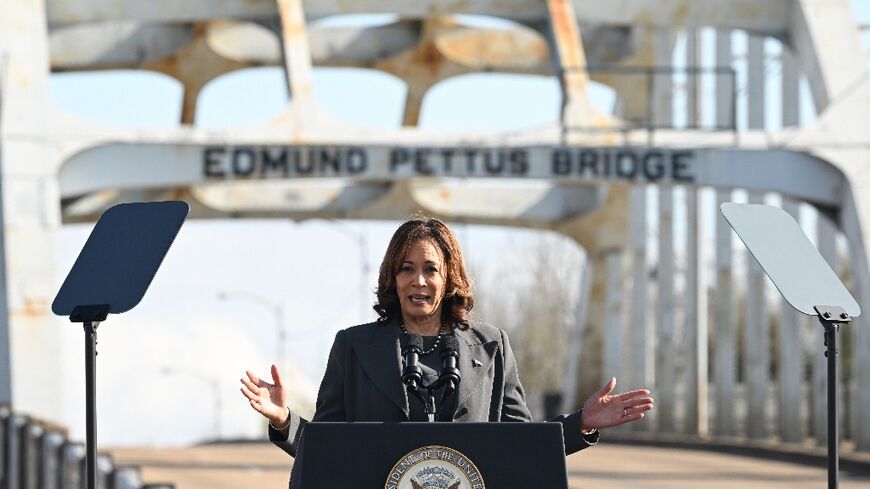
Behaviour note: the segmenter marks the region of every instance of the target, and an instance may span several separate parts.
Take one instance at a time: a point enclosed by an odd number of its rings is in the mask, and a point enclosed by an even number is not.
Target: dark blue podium
[[[426,480],[440,477],[447,488],[458,487],[465,489],[535,488],[564,489],[568,487],[561,425],[557,423],[310,423],[305,426],[299,451],[292,472],[291,489],[356,487],[372,488],[439,487]],[[460,484],[457,476],[465,473],[467,481]],[[405,485],[398,484],[399,479],[405,480]]]

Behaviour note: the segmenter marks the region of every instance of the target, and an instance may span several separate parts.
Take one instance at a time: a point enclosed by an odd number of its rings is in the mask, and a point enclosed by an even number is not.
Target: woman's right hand
[[[271,367],[272,384],[260,379],[250,371],[246,369],[246,377],[240,378],[243,386],[240,390],[248,400],[253,409],[267,418],[274,428],[285,425],[289,415],[288,410],[289,394],[282,384],[281,375],[275,363]]]

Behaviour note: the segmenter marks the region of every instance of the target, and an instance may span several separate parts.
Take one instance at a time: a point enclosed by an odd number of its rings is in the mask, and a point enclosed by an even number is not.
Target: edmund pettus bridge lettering
[[[324,177],[407,178],[418,176],[473,177],[609,179],[613,180],[693,182],[695,178],[694,165],[695,151],[626,147],[602,148],[558,146],[494,147],[445,147],[302,145],[278,146],[253,145],[249,146],[205,146],[202,151],[202,175],[208,179],[254,179]]]

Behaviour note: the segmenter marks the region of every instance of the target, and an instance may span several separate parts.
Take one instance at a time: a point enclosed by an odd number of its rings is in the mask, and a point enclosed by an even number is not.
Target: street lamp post
[[[277,343],[276,346],[276,362],[283,365],[285,360],[286,348],[286,332],[284,320],[284,312],[283,307],[280,303],[274,302],[264,296],[252,292],[239,290],[230,292],[224,291],[219,291],[217,295],[218,299],[224,301],[228,301],[231,299],[243,299],[258,305],[266,309],[273,314],[275,319]]]
[[[344,221],[336,220],[332,220],[329,222],[339,225],[332,228],[354,241],[358,246],[360,254],[360,265],[359,284],[361,296],[360,301],[361,315],[360,320],[364,321],[369,311],[367,301],[368,293],[367,281],[370,269],[368,257],[368,249],[366,236],[362,229],[358,232],[349,226]]]
[[[216,378],[200,372],[190,370],[180,370],[169,367],[164,367],[159,371],[163,376],[178,375],[187,376],[195,379],[209,386],[212,391],[214,411],[213,416],[213,429],[215,439],[220,440],[222,437],[222,403],[220,389],[220,381]]]

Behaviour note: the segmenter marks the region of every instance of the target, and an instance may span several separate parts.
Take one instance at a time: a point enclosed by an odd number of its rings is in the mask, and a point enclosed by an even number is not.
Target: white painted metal
[[[312,118],[315,113],[312,90],[312,66],[305,17],[301,0],[277,0],[281,25],[282,41],[282,50],[284,57],[284,69],[288,85],[288,90],[292,99],[294,129],[312,123]],[[296,137],[301,134],[301,130],[296,129]]]
[[[794,0],[792,13],[789,17],[789,39],[792,50],[800,60],[800,65],[807,76],[811,93],[817,110],[822,111],[835,101],[855,88],[857,82],[866,77],[867,64],[860,62],[866,57],[855,23],[849,0]],[[859,52],[862,57],[855,57]]]
[[[671,127],[673,123],[673,75],[668,72],[655,74],[652,78],[654,99],[652,116],[655,127]],[[673,66],[672,59],[673,35],[669,28],[660,28],[655,31],[655,62],[657,66]]]
[[[801,417],[802,396],[801,387],[803,372],[803,354],[801,348],[801,339],[803,322],[802,315],[781,297],[780,314],[777,335],[779,348],[778,363],[778,390],[779,394],[777,418],[780,438],[787,442],[796,442],[803,441],[805,434]],[[783,198],[782,208],[800,222],[798,203]]]
[[[65,377],[57,360],[62,354],[56,319],[50,316],[49,307],[55,294],[58,281],[54,264],[54,234],[61,221],[56,171],[63,157],[64,145],[58,141],[47,145],[40,139],[20,135],[58,134],[70,120],[55,109],[49,98],[48,72],[49,56],[45,8],[41,0],[5,3],[0,20],[0,45],[8,57],[2,109],[3,167],[3,199],[9,326],[13,378],[11,395],[17,409],[36,416],[73,422],[61,414],[72,411],[61,388],[32,388],[28,386],[59,386]]]
[[[561,81],[563,98],[561,118],[562,126],[573,133],[569,136],[577,137],[576,129],[600,127],[598,111],[593,108],[588,97],[589,74],[587,70],[588,65],[582,44],[580,28],[570,0],[547,0],[547,5],[554,52],[558,68],[558,75]]]
[[[766,310],[765,291],[765,275],[757,261],[744,249],[747,268],[746,274],[745,309],[745,319],[743,335],[744,354],[743,365],[747,397],[746,433],[749,438],[764,439],[769,435],[767,425],[769,417],[768,407],[769,395],[770,358],[769,323]],[[764,204],[763,194],[751,193],[749,203]]]
[[[816,155],[830,162],[847,176],[850,185],[843,189],[843,198],[838,206],[840,226],[849,243],[849,258],[854,274],[855,290],[859,304],[870,304],[870,280],[866,243],[870,235],[870,194],[860,189],[866,189],[870,176],[866,171],[870,158],[867,141],[868,116],[866,108],[870,102],[870,80],[867,76],[866,53],[862,48],[860,35],[849,15],[849,6],[846,0],[801,0],[794,3],[796,9],[789,28],[793,35],[792,46],[801,60],[801,65],[808,67],[807,74],[819,118],[811,124],[805,126],[790,139],[790,146],[812,147]],[[862,413],[870,403],[870,320],[864,314],[853,321],[853,333],[855,385],[852,406],[853,413]],[[859,450],[870,450],[870,423],[856,422],[852,434]]]
[[[810,391],[812,396],[812,418],[811,422],[812,432],[818,446],[827,446],[827,359],[825,355],[826,348],[823,342],[823,328],[818,324],[810,325],[813,329],[811,337],[814,340],[810,362],[812,369],[812,383]],[[836,226],[828,217],[821,213],[817,213],[816,230],[817,234],[816,245],[820,253],[834,271],[838,271],[836,244]],[[847,338],[851,331],[847,330],[851,326],[846,326],[841,329],[840,336],[841,340]],[[842,353],[837,358],[841,380],[843,378],[842,371],[839,367],[842,363]],[[841,426],[848,424],[848,420],[841,418]],[[840,350],[842,352],[845,342],[841,342]],[[840,391],[843,394],[844,388],[841,384]],[[839,406],[843,406],[842,402],[837,401]]]
[[[856,415],[852,436],[858,450],[870,451],[870,423],[860,422],[860,417],[870,403],[870,315],[864,314],[854,319],[850,326],[853,330],[852,334],[854,363],[853,368],[855,378],[854,383],[851,411]],[[856,298],[859,304],[870,304],[870,278],[866,272],[868,264],[865,241],[861,240],[860,220],[855,200],[850,189],[844,197],[844,206],[841,212],[842,228],[849,242],[849,257],[854,275]]]
[[[605,311],[606,319],[602,321],[603,325],[603,345],[601,385],[609,381],[612,376],[623,380],[624,365],[626,357],[624,353],[626,336],[625,319],[623,303],[623,283],[624,255],[619,249],[606,252],[604,260],[606,269]]]
[[[800,113],[799,109],[800,105],[799,88],[800,74],[795,57],[784,44],[781,56],[782,85],[781,89],[782,103],[782,127],[795,126],[799,124]]]
[[[684,331],[686,332],[686,412],[684,430],[688,433],[707,434],[709,430],[708,387],[708,340],[707,281],[703,227],[705,222],[701,208],[698,204],[699,190],[693,187],[686,187],[686,306]]]
[[[0,233],[0,405],[12,403],[12,370],[8,302],[5,244],[6,240],[5,233]],[[5,75],[7,71],[7,58],[4,51],[0,50],[0,132],[2,132],[3,124],[3,111],[5,92]],[[5,207],[3,201],[3,188],[0,184],[0,230],[4,229],[5,213]],[[3,140],[0,136],[0,175],[3,170]]]
[[[689,25],[717,25],[737,29],[744,29],[779,36],[787,30],[791,4],[790,0],[729,0],[729,8],[722,8],[718,0],[643,0],[631,2],[589,2],[574,0],[573,4],[577,17],[587,22],[610,24],[632,23],[654,26]],[[155,0],[146,4],[132,0],[93,0],[81,4],[58,0],[47,0],[49,24],[53,25],[109,21],[113,20],[168,21],[176,22],[231,18],[273,19],[278,15],[274,0],[187,0],[183,2],[168,0]],[[451,4],[431,0],[416,2],[408,2],[401,0],[358,0],[351,2],[307,0],[304,4],[306,15],[310,18],[318,18],[339,14],[389,12],[407,18],[424,17],[434,11],[440,13],[471,13],[496,16],[526,22],[544,21],[547,16],[546,3],[535,0],[476,0]]]
[[[737,343],[732,282],[732,231],[722,215],[717,211],[716,222],[716,286],[713,292],[715,315],[713,330],[714,342],[712,346],[713,352],[713,374],[715,389],[715,420],[713,433],[720,436],[730,436],[737,432],[735,399],[737,366],[736,361],[736,349]],[[726,190],[718,190],[716,196],[716,210],[723,203],[732,201],[731,192]]]
[[[53,71],[146,68],[167,57],[193,40],[195,27],[181,24],[155,25],[128,22],[63,26],[51,32],[51,61]],[[482,28],[457,25],[438,39],[441,53],[452,63],[469,71],[493,71],[549,75],[554,72],[547,56],[546,40],[539,32],[524,26]],[[388,24],[363,27],[345,27],[313,24],[306,26],[312,63],[319,66],[343,66],[389,70],[388,61],[413,48],[420,39],[420,23],[409,18]],[[254,22],[215,21],[205,27],[205,41],[214,53],[228,60],[258,66],[283,66],[281,39],[270,29]],[[507,44],[515,46],[509,53],[496,48],[471,53],[465,48],[470,42]],[[593,58],[593,63],[600,64],[609,60]]]
[[[734,104],[733,100],[734,90],[734,81],[730,75],[726,73],[715,73],[715,126],[720,129],[731,127],[733,123],[735,115],[733,111]],[[733,58],[732,51],[732,32],[729,30],[717,30],[715,34],[715,66],[718,68],[731,68]]]
[[[569,332],[569,343],[567,351],[567,368],[563,383],[562,412],[571,412],[577,409],[576,401],[578,394],[581,354],[583,350],[583,340],[586,325],[589,321],[598,322],[598,318],[589,318],[588,315],[592,281],[595,271],[593,263],[587,252],[584,268],[580,278],[579,296],[575,305],[574,316],[574,326]]]
[[[658,347],[656,349],[658,362],[656,370],[656,383],[658,410],[656,415],[659,431],[672,433],[677,431],[676,409],[677,401],[678,368],[677,361],[684,356],[677,339],[676,326],[675,276],[674,221],[674,203],[673,188],[669,185],[660,185],[658,189],[659,214],[659,236],[657,278],[656,290],[658,295],[656,324],[657,332],[655,336]]]
[[[747,85],[747,93],[748,125],[749,129],[765,129],[766,98],[765,93],[766,89],[765,85],[766,73],[765,38],[758,36],[750,35],[748,40]]]
[[[689,71],[686,77],[686,111],[687,115],[686,126],[689,128],[693,128],[699,125],[702,119],[701,114],[701,102],[700,98],[701,88],[701,74],[694,74]],[[693,28],[689,28],[685,31],[686,47],[686,56],[685,63],[688,68],[699,68],[702,66],[701,61],[701,48],[700,50],[701,39],[698,29]]]
[[[580,172],[579,150],[599,151],[596,147],[562,147],[555,144],[530,146],[499,144],[494,137],[481,138],[458,145],[439,143],[388,146],[375,144],[338,145],[331,143],[320,145],[287,145],[271,138],[222,134],[215,144],[207,146],[198,142],[200,135],[195,132],[183,143],[128,143],[97,146],[71,156],[59,171],[59,182],[63,197],[72,197],[108,189],[160,188],[252,179],[351,178],[356,182],[376,181],[381,182],[413,179],[419,176],[542,179],[558,178],[561,183],[626,181],[629,177],[619,175],[613,165],[607,175],[599,163],[596,175],[587,167]],[[809,154],[778,150],[743,150],[727,148],[683,149],[670,151],[639,147],[635,162],[647,161],[656,174],[662,169],[662,178],[648,178],[643,171],[636,171],[630,179],[660,183],[674,180],[674,171],[689,176],[693,184],[764,191],[777,191],[805,201],[834,206],[841,200],[841,190],[846,183],[841,173],[823,161]],[[508,163],[500,164],[496,171],[487,170],[486,159],[497,164],[502,153],[518,150],[528,164],[525,172],[515,174]],[[553,160],[565,151],[571,152],[571,170],[567,175],[554,171]],[[338,171],[318,156],[321,149],[336,154],[339,160]],[[284,153],[288,156],[283,166],[269,163],[268,159]],[[400,165],[391,165],[397,151],[405,151],[406,157]],[[472,145],[475,152],[470,164],[463,153]],[[604,148],[613,160],[617,150]],[[426,167],[425,173],[418,169],[418,158]],[[300,167],[313,168],[305,173]]]
[[[630,235],[632,278],[631,299],[628,352],[629,363],[628,382],[630,388],[637,388],[650,385],[654,378],[654,360],[652,344],[652,329],[648,319],[648,273],[646,255],[646,234],[647,230],[646,201],[646,185],[635,185],[631,191]],[[645,428],[639,424],[635,429],[641,430]]]

